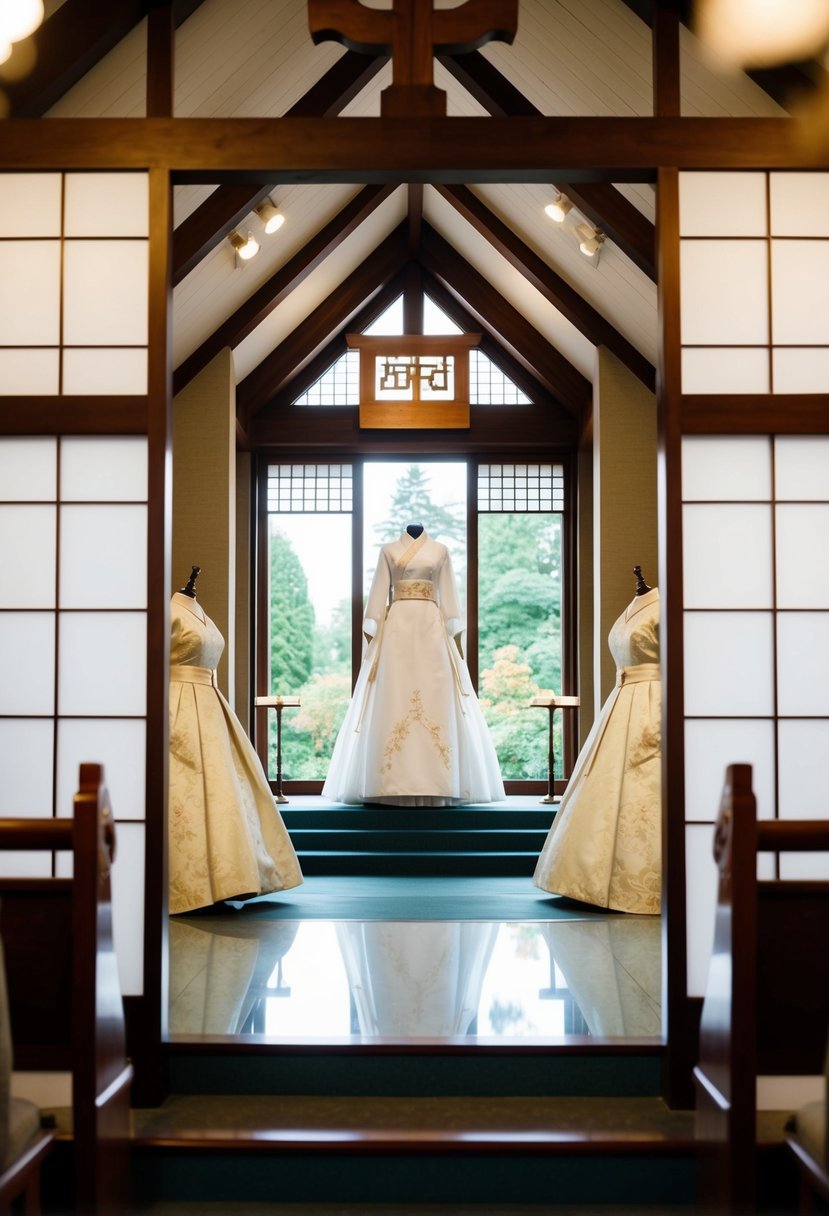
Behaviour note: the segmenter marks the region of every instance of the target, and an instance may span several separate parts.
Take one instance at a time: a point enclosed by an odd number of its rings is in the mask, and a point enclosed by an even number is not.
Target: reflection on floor
[[[368,1042],[374,1039],[460,1038],[465,1042],[505,1043],[576,1036],[641,1038],[660,1035],[660,918],[605,914],[586,908],[581,919],[570,903],[567,919],[497,920],[470,916],[465,906],[456,919],[431,919],[428,897],[417,900],[410,880],[402,880],[407,906],[419,906],[418,919],[272,919],[266,902],[170,920],[170,1036],[205,1039],[244,1035],[279,1043],[308,1038]]]

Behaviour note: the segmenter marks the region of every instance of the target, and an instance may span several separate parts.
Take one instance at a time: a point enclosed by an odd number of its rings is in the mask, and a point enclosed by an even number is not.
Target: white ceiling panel
[[[237,383],[246,376],[269,354],[288,337],[295,328],[330,296],[370,255],[376,247],[405,218],[407,207],[407,192],[401,186],[377,209],[370,218],[338,246],[334,253],[295,290],[288,301],[278,307],[234,351]]]

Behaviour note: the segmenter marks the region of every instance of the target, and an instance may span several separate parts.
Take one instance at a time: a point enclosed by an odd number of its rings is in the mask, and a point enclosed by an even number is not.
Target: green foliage
[[[310,676],[313,666],[313,645],[314,611],[308,595],[307,577],[291,542],[283,532],[276,528],[271,532],[270,549],[270,669],[271,689],[273,694],[295,694]]]
[[[302,708],[284,713],[282,732],[283,776],[285,780],[305,780],[324,779],[327,772],[337,735],[348,705],[351,690],[350,669],[314,675],[300,692]],[[276,737],[273,729],[269,743],[270,766],[271,776],[276,773]]]

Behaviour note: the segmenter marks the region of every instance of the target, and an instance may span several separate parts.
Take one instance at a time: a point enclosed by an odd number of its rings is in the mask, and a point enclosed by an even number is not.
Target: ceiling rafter
[[[364,332],[405,290],[408,265],[383,287],[351,318],[337,331],[320,351],[293,376],[286,379],[284,386],[256,416],[257,423],[266,418],[272,419],[291,407],[296,399],[305,392],[322,376],[349,350],[345,334],[352,332]]]
[[[365,186],[336,216],[304,244],[297,254],[281,267],[196,349],[174,372],[174,391],[178,392],[225,347],[235,348],[300,284],[318,267],[341,242],[358,228],[396,189],[393,185]]]
[[[592,393],[591,383],[510,304],[504,300],[500,293],[428,224],[424,223],[421,257],[424,267],[452,294],[461,300],[478,325],[483,327],[537,379],[570,413],[579,419],[590,408]]]
[[[557,400],[528,370],[526,366],[519,362],[490,332],[482,332],[479,349],[535,403],[551,408],[561,409]],[[423,289],[447,315],[456,324],[465,332],[474,332],[479,328],[476,320],[459,299],[425,269],[422,276]]]
[[[598,226],[652,280],[656,280],[654,225],[609,182],[579,183],[554,174],[550,180],[555,187],[566,194],[590,222]],[[494,117],[525,117],[540,116],[541,112],[492,64],[476,50],[468,54],[439,56],[439,60],[455,79]]]
[[[27,41],[34,47],[35,61],[30,73],[18,80],[3,79],[0,69],[0,82],[10,104],[10,115],[14,117],[39,117],[51,107],[157,6],[150,0],[65,0]],[[173,21],[177,29],[200,5],[203,0],[172,0]]]
[[[269,194],[272,185],[246,182],[241,184],[229,183],[220,186],[175,229],[173,244],[173,285],[177,284]],[[332,66],[288,111],[286,117],[334,117],[353,99],[380,70],[387,61],[387,56],[370,57],[349,51],[342,55]]]
[[[287,381],[319,352],[344,325],[349,324],[358,311],[402,270],[408,260],[408,243],[405,220],[374,250],[337,290],[330,295],[268,356],[237,386],[237,407],[245,426],[282,389]]]
[[[653,392],[655,387],[655,370],[651,363],[575,290],[532,250],[466,186],[438,186],[436,189],[475,230],[593,344],[606,346]]]

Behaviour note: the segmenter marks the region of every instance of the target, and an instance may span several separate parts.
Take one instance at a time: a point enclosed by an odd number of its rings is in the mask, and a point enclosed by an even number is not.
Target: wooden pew
[[[5,955],[15,1068],[21,1071],[71,1071],[72,1079],[74,1210],[78,1216],[109,1216],[129,1210],[129,1105],[132,1067],[126,1059],[123,1007],[111,929],[110,871],[115,845],[114,825],[101,765],[83,764],[72,819],[0,819],[0,850],[38,850],[71,851],[72,878],[0,878],[0,933]]]
[[[702,1012],[699,1059],[695,1072],[701,1209],[710,1212],[745,1213],[757,1210],[756,1076],[823,1074],[829,1024],[829,881],[757,880],[757,857],[760,852],[829,851],[829,821],[757,820],[749,764],[728,767],[714,839],[714,854],[720,871],[713,951]]]

